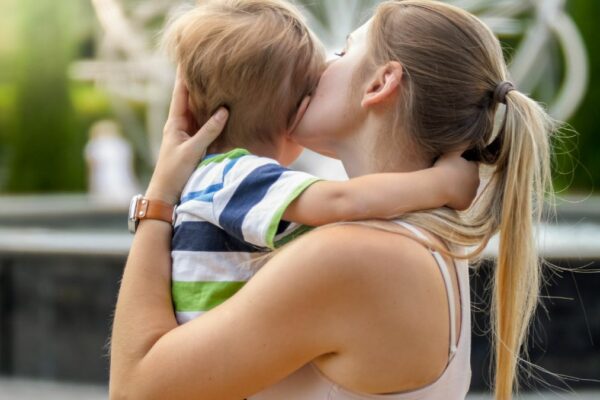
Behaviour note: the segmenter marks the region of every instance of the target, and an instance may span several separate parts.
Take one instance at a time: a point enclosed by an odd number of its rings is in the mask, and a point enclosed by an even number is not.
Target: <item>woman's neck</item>
[[[356,130],[356,134],[338,141],[335,146],[335,153],[342,162],[347,173],[350,178],[374,173],[397,172],[410,172],[425,169],[431,167],[431,160],[419,155],[411,144],[394,142],[393,146],[387,148],[377,143],[380,135],[389,135],[389,129],[374,123],[366,123],[363,129]]]

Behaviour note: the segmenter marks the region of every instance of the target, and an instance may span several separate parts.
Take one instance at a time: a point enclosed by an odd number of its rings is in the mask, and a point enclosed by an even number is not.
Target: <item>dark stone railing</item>
[[[73,381],[106,382],[108,374],[107,341],[120,278],[131,239],[125,228],[125,208],[99,206],[77,197],[38,199],[0,199],[0,374]],[[574,207],[568,206],[559,208],[559,228],[548,227],[548,244],[541,247],[553,264],[572,269],[586,267],[580,273],[562,272],[562,276],[554,275],[546,268],[547,285],[530,340],[530,358],[533,363],[554,373],[574,376],[583,380],[568,383],[573,387],[587,387],[600,388],[600,383],[584,379],[600,379],[600,274],[588,273],[600,263],[600,205],[587,203]],[[483,292],[493,271],[491,262],[484,262],[480,268],[472,272],[471,287],[473,326],[472,350],[473,390],[485,390],[489,383],[489,291]],[[547,374],[534,371],[535,375],[552,384],[558,383]],[[542,387],[525,377],[521,380],[538,388]],[[493,258],[495,249],[489,248],[486,255]]]

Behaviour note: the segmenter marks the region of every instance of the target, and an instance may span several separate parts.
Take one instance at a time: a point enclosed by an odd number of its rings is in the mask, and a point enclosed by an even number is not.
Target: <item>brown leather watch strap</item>
[[[138,220],[151,219],[159,220],[167,222],[171,224],[173,223],[173,216],[174,206],[164,202],[157,200],[153,200],[142,198],[138,200],[135,211],[135,215]]]

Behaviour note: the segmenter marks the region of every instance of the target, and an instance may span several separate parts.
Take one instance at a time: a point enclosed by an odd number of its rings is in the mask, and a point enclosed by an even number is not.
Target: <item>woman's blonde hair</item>
[[[219,144],[240,147],[256,142],[270,143],[289,127],[303,98],[315,88],[325,65],[325,58],[322,46],[306,25],[301,13],[291,4],[282,0],[202,0],[194,7],[175,17],[168,23],[162,39],[162,46],[179,66],[190,93],[192,111],[200,127],[220,106],[226,106],[231,113],[225,130],[218,140]]]
[[[393,158],[391,142],[401,135],[407,136],[417,149],[432,160],[441,154],[465,148],[469,149],[465,156],[482,164],[484,187],[470,210],[464,213],[443,209],[406,215],[406,220],[422,227],[456,245],[477,247],[470,255],[448,253],[457,258],[478,257],[494,235],[499,232],[499,253],[495,270],[491,309],[495,370],[494,390],[496,399],[508,400],[518,388],[517,366],[521,354],[526,355],[528,329],[537,305],[542,277],[541,266],[536,247],[534,227],[540,219],[546,193],[552,193],[550,170],[550,138],[557,126],[539,104],[517,90],[506,92],[510,85],[502,83],[510,79],[499,41],[483,22],[462,9],[439,2],[423,0],[384,1],[378,6],[369,33],[370,50],[357,76],[361,81],[377,67],[392,61],[400,62],[404,71],[392,136],[380,139],[379,150]],[[499,129],[495,129],[499,103],[506,103],[503,121]]]

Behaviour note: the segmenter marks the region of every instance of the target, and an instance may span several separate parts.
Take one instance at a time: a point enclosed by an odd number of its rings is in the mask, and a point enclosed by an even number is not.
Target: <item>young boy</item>
[[[165,45],[173,53],[190,93],[190,110],[200,125],[223,104],[231,111],[225,131],[210,149],[211,155],[205,158],[184,189],[177,211],[172,246],[172,293],[178,321],[184,323],[219,305],[240,289],[264,263],[265,253],[282,245],[315,226],[342,221],[396,217],[407,212],[465,203],[451,194],[453,187],[459,186],[463,177],[458,167],[448,171],[440,167],[414,173],[380,174],[361,177],[345,182],[326,182],[304,173],[284,168],[300,155],[301,148],[289,138],[299,119],[299,106],[316,86],[325,65],[325,58],[320,46],[307,27],[298,11],[286,2],[277,0],[205,0],[172,23],[165,34]]]

